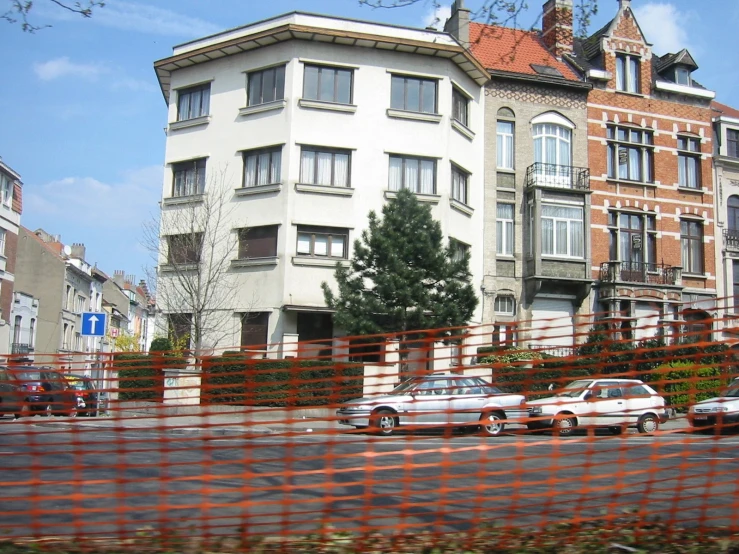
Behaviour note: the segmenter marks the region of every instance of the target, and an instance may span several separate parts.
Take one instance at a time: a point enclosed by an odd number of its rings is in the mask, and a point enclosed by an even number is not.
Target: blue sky
[[[81,19],[52,6],[50,0],[35,0],[33,23],[53,25],[32,34],[23,33],[18,26],[0,21],[0,51],[4,52],[2,88],[0,94],[0,157],[24,177],[24,226],[60,235],[66,244],[81,242],[87,246],[87,260],[110,274],[119,269],[145,279],[144,267],[153,265],[151,257],[142,244],[142,224],[156,214],[160,197],[165,139],[166,108],[152,68],[153,61],[169,56],[174,45],[218,31],[295,10],[299,10],[420,27],[434,21],[433,1],[421,0],[413,7],[380,11],[358,6],[358,0],[272,0],[268,2],[227,0],[106,0],[106,7],[96,11],[91,19]],[[739,28],[739,3],[735,0],[632,0],[640,25],[659,55],[687,46],[701,68],[693,77],[717,93],[717,100],[739,107],[739,67],[730,45],[734,43],[734,30]],[[617,8],[616,0],[599,0],[600,10],[590,26],[593,32],[613,16]],[[536,23],[543,1],[529,0],[530,9],[518,23],[525,28]],[[474,12],[483,0],[466,0]],[[437,14],[442,21],[448,13],[448,7]],[[0,0],[0,13],[10,2]],[[452,0],[441,0],[447,7]]]

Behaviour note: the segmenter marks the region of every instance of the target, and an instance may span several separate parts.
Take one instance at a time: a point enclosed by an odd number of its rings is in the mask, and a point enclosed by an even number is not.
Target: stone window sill
[[[195,204],[204,203],[204,194],[196,194],[198,195],[183,196],[164,198],[161,203],[165,206],[182,205]]]
[[[248,196],[264,194],[271,193],[280,192],[282,187],[282,183],[276,183],[272,184],[262,185],[257,186],[243,187],[235,189],[235,196],[239,197],[242,196]]]
[[[299,192],[320,194],[350,197],[354,194],[354,188],[346,187],[341,187],[296,183],[295,186],[295,190]]]
[[[211,115],[203,116],[191,119],[173,122],[169,124],[169,130],[173,131],[181,129],[208,125],[211,119]]]
[[[349,265],[349,261],[345,259],[329,258],[320,258],[304,256],[293,256],[292,261],[293,265],[298,266],[323,267],[330,268],[336,268],[337,261],[347,268]]]
[[[388,108],[386,112],[388,117],[400,119],[404,119],[439,124],[442,119],[442,115],[438,114],[433,114],[401,110]]]
[[[418,201],[425,203],[434,204],[434,205],[439,203],[441,197],[438,195],[424,194],[420,194],[416,193],[415,195]],[[395,191],[386,190],[384,194],[386,199],[392,199],[397,197],[397,192]]]
[[[472,216],[474,212],[473,208],[453,198],[450,198],[450,206],[455,210],[463,214],[468,216]]]
[[[301,108],[323,110],[345,113],[355,113],[357,109],[357,105],[335,103],[322,101],[303,99],[299,99],[298,104]]]
[[[192,271],[197,270],[199,264],[195,263],[186,263],[181,264],[162,264],[159,269],[163,272],[173,272],[177,271],[181,272],[186,271]]]
[[[239,115],[244,116],[271,111],[280,110],[286,107],[287,103],[288,102],[284,99],[277,101],[243,107],[239,109]]]
[[[475,137],[475,133],[466,126],[452,118],[451,123],[452,128],[469,140],[472,141]]]
[[[677,189],[679,192],[692,193],[705,193],[706,191],[702,188],[695,188],[680,186],[678,185]]]
[[[277,255],[272,257],[256,258],[237,259],[231,260],[231,267],[237,268],[246,267],[255,267],[274,266],[278,265],[278,259]]]

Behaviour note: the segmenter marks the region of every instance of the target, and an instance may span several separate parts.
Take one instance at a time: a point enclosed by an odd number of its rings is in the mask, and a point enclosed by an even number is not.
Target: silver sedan
[[[381,435],[390,435],[399,427],[405,426],[410,427],[459,427],[480,429],[484,435],[495,436],[503,432],[506,421],[523,422],[527,414],[524,395],[506,393],[491,385],[481,378],[456,375],[436,374],[412,378],[398,385],[390,394],[351,400],[345,403],[337,412],[339,423],[360,428],[370,428]]]

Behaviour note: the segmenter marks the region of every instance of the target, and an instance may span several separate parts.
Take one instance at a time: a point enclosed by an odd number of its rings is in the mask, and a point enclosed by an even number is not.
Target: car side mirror
[[[554,385],[555,384],[551,383],[550,384],[548,387],[549,392],[554,390]]]
[[[587,391],[584,396],[585,401],[586,400],[590,400],[593,398],[593,394],[591,391]]]

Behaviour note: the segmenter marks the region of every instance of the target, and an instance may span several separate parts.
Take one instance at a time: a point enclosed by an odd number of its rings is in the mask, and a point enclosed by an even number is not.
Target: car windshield
[[[80,390],[88,390],[92,389],[92,384],[88,381],[80,378],[74,377],[66,377],[68,383],[69,389]]]
[[[588,388],[592,383],[594,381],[588,380],[580,380],[567,384],[563,389],[557,396],[574,398],[580,396],[584,390]]]
[[[392,390],[391,394],[402,394],[416,387],[422,380],[416,379],[409,379],[402,383]]]
[[[734,383],[728,387],[728,388],[721,392],[720,397],[728,397],[739,398],[739,383]]]

